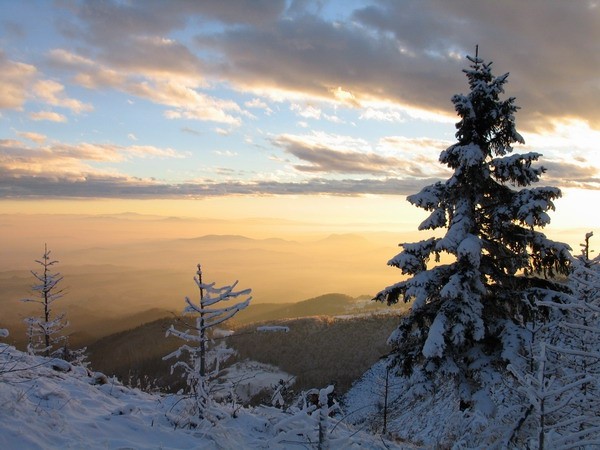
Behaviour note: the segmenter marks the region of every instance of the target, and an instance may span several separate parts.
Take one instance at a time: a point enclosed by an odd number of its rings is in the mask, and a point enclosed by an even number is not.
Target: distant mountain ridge
[[[399,310],[366,303],[368,296],[355,298],[334,292],[291,304],[252,304],[222,326],[236,330],[227,340],[228,345],[236,350],[242,361],[247,359],[275,366],[297,377],[297,389],[306,389],[334,381],[340,391],[344,391],[381,356],[389,350],[386,343],[388,336],[397,325]],[[189,318],[173,316],[153,321],[128,330],[105,336],[88,347],[89,357],[94,369],[118,376],[123,382],[138,383],[156,382],[158,386],[173,391],[180,389],[182,380],[178,374],[170,375],[171,361],[163,361],[162,357],[170,353],[183,343],[174,337],[165,337],[166,330],[172,325],[181,328],[189,327]],[[258,324],[283,325],[290,329],[288,333],[269,333],[257,332],[257,323]]]
[[[236,315],[232,322],[241,325],[257,322],[315,316],[359,315],[387,309],[388,307],[380,303],[370,302],[370,296],[360,296],[355,298],[345,294],[337,293],[329,293],[298,302],[281,304],[271,303],[264,303],[252,304],[247,308]]]

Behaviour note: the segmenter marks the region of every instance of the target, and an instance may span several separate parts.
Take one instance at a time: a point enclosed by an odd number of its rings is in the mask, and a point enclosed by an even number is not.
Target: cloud
[[[84,103],[78,100],[67,97],[64,91],[64,86],[56,81],[50,80],[39,80],[33,86],[33,94],[44,103],[54,106],[63,107],[69,109],[75,113],[79,113],[87,111],[90,111],[94,108],[89,104]]]
[[[406,119],[403,116],[400,111],[387,109],[388,110],[377,109],[370,107],[366,108],[359,118],[365,120],[372,120],[398,123],[405,122]]]
[[[406,54],[416,55],[415,62],[419,66],[425,58],[437,62],[435,73],[442,74],[444,65],[451,63],[452,59],[461,60],[465,53],[473,53],[475,43],[479,44],[480,56],[495,61],[496,71],[514,73],[509,79],[509,92],[523,108],[519,115],[528,129],[538,127],[549,117],[572,117],[588,120],[597,128],[600,124],[600,105],[594,100],[600,93],[600,86],[594,81],[600,62],[596,44],[600,39],[599,8],[590,8],[589,2],[548,2],[541,0],[522,2],[515,0],[499,2],[440,2],[433,0],[410,0],[400,3],[380,1],[355,11],[352,17],[371,32],[391,35],[399,48],[405,49]],[[431,83],[429,89],[448,89],[445,84]]]
[[[214,130],[218,135],[223,136],[229,136],[232,132],[232,130],[230,129],[226,129],[218,127]]]
[[[142,199],[149,198],[201,198],[234,195],[321,195],[359,196],[366,194],[389,195],[401,195],[417,192],[424,183],[413,180],[406,181],[395,179],[378,180],[362,179],[330,180],[317,178],[301,182],[278,182],[274,181],[203,183],[199,182],[175,184],[163,183],[155,180],[143,179],[108,173],[83,173],[77,178],[43,176],[31,177],[22,176],[10,179],[7,175],[4,168],[0,165],[0,198],[65,197]]]
[[[400,136],[390,136],[382,138],[373,146],[363,139],[356,139],[351,137],[318,132],[303,135],[282,134],[271,139],[272,143],[289,154],[307,163],[292,165],[297,171],[308,172],[359,174],[369,174],[375,176],[391,176],[404,178],[418,178],[447,177],[450,173],[446,167],[440,165],[438,160],[440,152],[451,144],[447,141],[424,138],[408,138]]]
[[[524,133],[526,145],[525,147],[529,150],[533,148],[538,149],[543,149],[544,156],[559,157],[566,153],[575,154],[580,153],[585,154],[589,154],[594,143],[600,142],[600,129],[595,130],[590,127],[589,123],[579,120],[568,119],[557,121],[548,121],[543,129],[539,129],[537,133]]]
[[[253,98],[252,100],[248,101],[245,102],[244,105],[249,108],[255,108],[264,110],[266,115],[270,115],[274,112],[273,111],[264,101],[258,98]]]
[[[542,178],[542,182],[560,186],[564,188],[575,188],[595,190],[600,190],[600,167],[596,167],[589,165],[574,164],[566,161],[543,161],[540,165],[548,169]]]
[[[31,83],[34,79],[37,73],[37,69],[31,65],[9,60],[0,48],[0,109],[21,109],[23,106],[28,96],[28,90]]]
[[[219,150],[216,150],[212,152],[217,155],[227,157],[229,158],[238,156],[238,153],[227,150],[223,151]]]
[[[176,158],[181,159],[187,156],[171,148],[160,148],[148,145],[134,145],[132,146],[115,146],[127,158],[133,157],[138,158]]]
[[[30,147],[17,140],[0,140],[0,176],[5,184],[10,184],[19,180],[34,179],[41,176],[50,180],[57,180],[61,179],[71,181],[85,178],[88,173],[93,173],[94,169],[88,164],[84,163],[81,159],[110,161],[110,157],[92,149],[83,147],[77,149],[68,146],[48,147]]]
[[[181,128],[181,130],[182,132],[196,136],[202,136],[203,134],[202,132],[195,130],[189,127],[185,127]]]
[[[18,132],[17,134],[20,136],[32,141],[38,144],[41,144],[45,142],[47,138],[47,136],[39,133],[33,132]]]
[[[103,63],[120,71],[142,73],[148,76],[167,79],[176,76],[187,78],[197,78],[202,72],[202,64],[200,59],[196,56],[184,45],[174,40],[156,36],[143,36],[129,35],[129,39],[121,40],[102,55],[101,59]]]
[[[157,81],[149,80],[138,83],[127,83],[118,88],[132,94],[175,109],[165,110],[165,117],[169,119],[189,119],[207,121],[211,121],[233,125],[241,124],[241,119],[232,115],[228,112],[240,113],[241,109],[234,101],[215,98],[204,94],[189,86],[173,81]]]
[[[147,146],[122,146],[90,143],[42,145],[31,147],[18,140],[0,140],[0,198],[57,197],[138,198],[168,198],[183,197],[196,198],[226,195],[273,195],[306,194],[357,195],[371,194],[394,195],[414,192],[429,180],[409,179],[405,180],[389,177],[382,179],[340,179],[312,178],[296,182],[283,182],[275,180],[225,181],[203,180],[178,183],[168,183],[153,179],[133,177],[110,169],[94,167],[94,163],[114,163],[134,158],[155,157],[183,157],[177,151]],[[226,152],[222,156],[235,156]]]
[[[122,174],[114,170],[94,167],[93,162],[112,163],[135,158],[179,158],[184,156],[171,149],[162,149],[150,146],[123,146],[83,143],[77,145],[57,144],[46,146],[30,147],[17,140],[0,140],[0,197],[5,198],[49,197],[146,198],[168,196],[165,191],[176,193],[176,187],[167,188],[151,179],[142,179]]]
[[[255,25],[268,24],[281,15],[286,6],[286,0],[230,0],[226,2],[219,0],[204,0],[200,2],[181,0],[172,0],[167,3],[159,0],[148,0],[141,3],[111,1],[71,4],[66,7],[79,19],[78,23],[65,23],[65,33],[70,37],[75,35],[93,42],[123,41],[132,35],[146,35],[151,31],[157,35],[165,35],[174,30],[183,29],[190,17],[194,17],[202,24],[217,21],[224,25]]]
[[[291,103],[290,110],[294,112],[299,116],[306,119],[311,119],[316,121],[321,120],[326,120],[333,123],[342,124],[346,122],[338,116],[325,113],[322,108],[313,104],[309,104],[301,105],[297,103]]]
[[[232,195],[314,195],[320,194],[354,196],[370,194],[387,195],[405,195],[417,192],[424,186],[445,178],[405,168],[411,164],[406,162],[403,167],[404,176],[382,174],[384,176],[335,179],[315,177],[293,181],[279,181],[275,179],[258,179],[246,181],[229,181],[201,180],[173,183],[147,178],[132,177],[109,169],[94,167],[94,163],[114,163],[135,158],[155,157],[166,158],[185,156],[171,149],[164,149],[148,146],[120,146],[103,144],[83,143],[77,145],[55,144],[31,147],[18,140],[0,140],[0,198],[59,197],[119,198],[199,198]],[[600,179],[597,169],[557,161],[546,164],[548,171],[543,180],[556,182],[564,187],[583,187],[589,189],[600,189]],[[366,153],[367,158],[355,160],[357,151],[348,151],[351,160],[340,163],[370,174],[377,171],[381,160],[370,160],[371,153]],[[322,160],[309,153],[309,157],[317,159],[312,164],[329,165],[327,157]],[[340,151],[325,149],[339,156]],[[386,162],[394,159],[382,157]],[[224,152],[222,156],[234,156]]]
[[[53,80],[43,79],[35,66],[9,60],[0,48],[0,109],[22,109],[27,101],[35,99],[46,105],[66,108],[76,113],[92,110],[92,106],[76,99],[70,98],[65,94],[63,85]],[[67,121],[63,116],[38,113],[33,115],[33,120],[40,120]]]
[[[189,48],[177,40],[169,38],[169,34],[185,29],[188,24],[200,25],[197,29],[211,28],[214,22],[221,22],[224,26],[245,24],[258,26],[275,20],[285,9],[285,0],[235,0],[224,2],[217,0],[210,0],[199,2],[190,2],[186,0],[174,0],[167,3],[152,0],[141,3],[133,2],[122,2],[109,0],[101,3],[70,4],[65,7],[72,15],[70,20],[63,23],[62,32],[72,40],[76,39],[93,49],[94,60],[119,72],[134,72],[156,77],[170,78],[177,76],[200,79],[203,69],[203,61]]]
[[[494,60],[497,74],[509,71],[515,73],[509,79],[508,91],[523,108],[519,115],[522,126],[532,130],[548,117],[573,116],[600,125],[599,87],[595,78],[600,61],[594,42],[600,41],[599,8],[591,11],[586,2],[548,3],[543,0],[488,2],[473,5],[469,2],[450,3],[431,0],[409,0],[401,3],[381,0],[354,11],[349,20],[332,22],[318,16],[307,14],[281,18],[269,26],[227,29],[215,36],[200,35],[197,40],[202,49],[222,55],[220,64],[207,68],[246,89],[264,91],[270,88],[338,101],[343,97],[354,104],[363,104],[369,100],[388,101],[401,106],[453,115],[450,95],[467,90],[466,81],[459,71],[466,66],[465,54],[474,53],[475,43],[480,45],[480,54],[488,60]]]
[[[343,147],[348,144],[354,148],[361,145],[367,146],[364,141],[321,134],[315,134],[306,136],[281,135],[273,139],[273,144],[284,149],[288,153],[308,163],[304,165],[293,165],[295,169],[305,172],[354,173],[359,173],[379,175],[391,173],[400,163],[398,159],[391,157],[385,157],[372,152],[363,152]]]
[[[239,136],[247,136],[251,127],[239,129],[243,120],[281,110],[289,120],[288,106],[295,115],[286,125],[275,119],[259,130],[275,147],[276,156],[295,183],[261,180],[221,183],[211,180],[173,184],[135,178],[97,168],[141,157],[182,157],[177,151],[153,147],[84,143],[71,145],[55,143],[26,131],[18,134],[38,146],[17,145],[21,153],[3,152],[2,173],[17,174],[24,193],[45,178],[54,195],[68,195],[70,181],[84,191],[94,185],[100,195],[140,195],[218,195],[232,193],[333,193],[349,195],[422,185],[427,180],[444,179],[448,171],[437,162],[439,151],[452,143],[399,136],[382,136],[391,124],[417,119],[411,136],[430,121],[456,122],[450,95],[468,90],[464,73],[466,53],[472,53],[477,42],[482,56],[495,61],[494,74],[512,71],[506,93],[518,97],[517,127],[524,132],[528,145],[550,157],[545,179],[562,186],[583,186],[596,190],[598,174],[591,161],[590,142],[597,142],[600,123],[599,87],[597,77],[600,8],[590,9],[587,2],[548,2],[544,0],[489,2],[441,2],[434,0],[339,2],[343,9],[319,1],[247,0],[189,2],[185,0],[130,2],[107,0],[100,2],[58,2],[58,25],[69,39],[32,65],[10,60],[0,49],[0,108],[22,110],[32,120],[66,122],[71,113],[89,112],[93,106],[75,98],[67,79],[90,90],[116,90],[142,106],[147,101],[161,106],[165,119],[215,122],[215,126],[195,130],[183,122],[181,131],[192,134],[239,131]],[[352,125],[364,125],[365,139],[307,130],[347,120],[348,126],[332,128],[341,134]],[[287,125],[305,127],[304,135],[282,134]],[[38,171],[18,164],[19,157]],[[560,127],[567,122],[585,125]],[[42,68],[53,76],[47,80]]]
[[[74,81],[90,89],[112,88],[171,108],[166,110],[164,114],[167,119],[188,119],[206,121],[211,121],[233,125],[241,124],[241,119],[235,115],[244,113],[235,101],[212,97],[200,91],[198,87],[202,82],[194,68],[187,76],[184,71],[180,73],[171,66],[167,65],[161,66],[160,71],[141,67],[115,68],[101,64],[62,49],[54,49],[49,56],[51,61],[55,66],[75,71]],[[156,62],[156,58],[147,54],[142,60]],[[127,51],[122,53],[127,56]]]
[[[68,179],[78,179],[93,174],[102,174],[106,172],[93,167],[90,163],[95,162],[114,163],[139,158],[184,158],[182,154],[170,148],[164,149],[151,146],[122,146],[107,144],[81,143],[75,145],[71,144],[55,143],[48,145],[29,146],[19,140],[0,140],[0,166],[4,175],[12,179],[23,177],[47,177],[51,179],[58,179],[64,177]]]
[[[33,112],[29,114],[29,119],[36,121],[46,121],[57,122],[62,123],[67,122],[67,118],[62,114],[50,111],[41,111],[37,112]]]
[[[293,102],[289,108],[301,117],[308,119],[320,120],[322,114],[322,110],[314,105],[306,105],[302,106]]]
[[[495,61],[497,74],[512,70],[507,91],[523,107],[517,119],[520,128],[534,130],[544,125],[549,118],[574,117],[600,127],[600,87],[595,79],[600,58],[594,43],[600,40],[599,8],[590,8],[587,2],[548,2],[544,0],[485,2],[474,5],[470,2],[451,3],[434,0],[408,0],[401,2],[376,0],[339,10],[335,20],[322,13],[327,9],[310,2],[260,1],[182,2],[96,2],[68,5],[74,17],[67,25],[69,37],[77,39],[86,56],[75,56],[53,52],[53,60],[81,67],[75,79],[85,86],[110,86],[131,93],[141,76],[157,94],[141,93],[136,94],[169,106],[166,80],[193,89],[211,89],[213,80],[224,81],[237,90],[275,99],[323,101],[369,108],[363,114],[364,119],[400,121],[407,110],[411,117],[423,116],[454,117],[450,96],[468,89],[461,71],[466,65],[465,57],[478,42],[481,56]],[[219,100],[204,93],[208,111],[187,107],[169,112],[169,117],[229,122],[240,112],[233,109],[217,115],[213,107]],[[372,102],[382,102],[394,106],[395,110],[372,108]],[[183,30],[197,33],[194,42],[185,41]]]
[[[392,155],[401,161],[402,173],[406,176],[421,178],[428,178],[435,177],[443,179],[450,176],[451,172],[446,166],[439,163],[439,153],[453,143],[448,141],[428,138],[409,138],[402,136],[387,136],[380,139],[377,144],[377,153],[385,155]]]
[[[417,89],[436,75],[427,72],[411,75],[420,67],[414,67],[415,63],[422,68],[428,67],[427,62],[407,61],[398,54],[394,45],[389,39],[373,39],[351,24],[335,24],[313,16],[303,16],[293,20],[281,20],[265,28],[246,28],[227,30],[216,36],[199,36],[198,45],[207,50],[221,53],[225,62],[209,69],[247,90],[265,90],[272,88],[336,102],[344,102],[355,105],[372,98],[385,99],[393,98],[407,104],[430,108],[432,101],[426,97],[440,93],[431,90]],[[444,91],[443,98],[447,100],[449,95]]]

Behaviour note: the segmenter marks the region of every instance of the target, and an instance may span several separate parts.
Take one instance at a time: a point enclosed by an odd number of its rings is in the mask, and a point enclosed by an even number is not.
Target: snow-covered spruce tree
[[[562,195],[556,187],[527,187],[538,180],[545,169],[531,166],[541,155],[537,153],[511,154],[513,144],[525,142],[515,127],[514,113],[518,110],[513,97],[501,100],[508,74],[497,77],[492,74],[490,64],[477,57],[467,57],[471,64],[466,73],[470,89],[469,94],[453,96],[452,101],[460,118],[457,124],[456,142],[440,154],[440,161],[454,171],[446,182],[437,182],[408,197],[409,202],[430,212],[429,217],[419,225],[419,230],[448,228],[443,237],[402,244],[403,251],[388,262],[410,278],[386,288],[375,299],[392,305],[400,300],[413,303],[410,311],[390,338],[397,363],[405,375],[413,374],[426,381],[435,373],[457,376],[461,398],[468,403],[480,382],[481,373],[498,361],[505,362],[516,349],[521,327],[533,317],[537,289],[560,290],[561,286],[553,280],[553,275],[569,273],[570,249],[566,244],[554,242],[535,229],[550,223],[547,211],[554,209],[553,200]],[[451,262],[429,266],[431,258],[438,264],[443,253]]]
[[[56,315],[52,313],[54,303],[64,296],[64,289],[59,287],[59,283],[64,279],[60,273],[52,273],[52,267],[59,262],[50,258],[51,252],[45,243],[44,254],[40,260],[35,260],[42,268],[42,272],[30,271],[37,281],[32,287],[37,297],[24,299],[20,301],[41,304],[41,315],[26,318],[28,342],[28,352],[36,354],[40,354],[50,357],[54,350],[64,345],[65,339],[60,333],[68,324],[65,318],[66,312]]]
[[[238,281],[230,285],[215,288],[215,283],[205,284],[202,279],[201,265],[198,263],[196,275],[194,279],[199,291],[198,304],[186,297],[184,313],[196,316],[195,325],[189,324],[190,328],[184,331],[178,330],[171,326],[167,331],[166,336],[172,335],[182,339],[189,343],[183,345],[178,349],[162,359],[179,358],[171,369],[182,368],[193,404],[188,418],[189,424],[194,424],[194,416],[201,420],[211,415],[208,411],[212,404],[211,391],[211,384],[219,374],[221,362],[231,355],[232,351],[222,346],[211,346],[210,334],[221,324],[249,305],[251,298],[251,289],[234,291]],[[226,302],[239,297],[247,297],[243,301],[224,307],[217,306],[222,302]],[[188,354],[187,360],[180,359],[184,353]]]

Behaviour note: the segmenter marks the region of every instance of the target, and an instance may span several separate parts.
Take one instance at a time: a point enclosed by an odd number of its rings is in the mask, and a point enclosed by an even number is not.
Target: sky
[[[418,223],[418,213],[403,198],[450,174],[438,161],[439,153],[454,142],[456,116],[450,98],[466,91],[466,56],[479,47],[479,56],[492,62],[495,75],[511,72],[505,90],[521,108],[516,117],[517,128],[527,142],[515,150],[542,152],[541,164],[548,169],[541,183],[560,187],[564,194],[553,216],[558,227],[599,227],[600,214],[588,205],[597,203],[600,186],[600,6],[598,1],[506,0],[500,2],[412,0],[326,1],[261,0],[145,1],[0,0],[0,208],[7,213],[59,212],[114,213],[129,211],[153,214],[228,217],[273,217],[339,223]]]

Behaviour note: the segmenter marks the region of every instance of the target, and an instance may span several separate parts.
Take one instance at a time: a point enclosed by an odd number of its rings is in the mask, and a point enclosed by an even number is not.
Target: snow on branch
[[[513,202],[513,206],[516,210],[516,217],[522,224],[533,227],[543,227],[550,222],[550,216],[545,212],[556,209],[553,200],[561,196],[560,189],[553,187],[540,187],[519,191],[514,197]]]
[[[407,200],[414,205],[429,211],[431,211],[439,207],[441,200],[444,199],[446,189],[444,183],[438,182],[434,184],[423,188],[419,193],[407,196]]]
[[[499,158],[494,158],[490,163],[491,168],[494,178],[500,182],[510,182],[518,186],[527,186],[534,182],[538,182],[540,175],[546,170],[542,167],[538,168],[532,168],[531,163],[538,160],[543,155],[533,152],[528,153],[518,154]]]
[[[434,254],[437,241],[434,237],[429,239],[415,243],[408,243],[402,244],[403,252],[397,255],[388,262],[388,265],[400,268],[403,274],[415,274],[420,272],[426,270],[428,261],[432,252]],[[439,256],[436,252],[436,262],[439,258]]]

